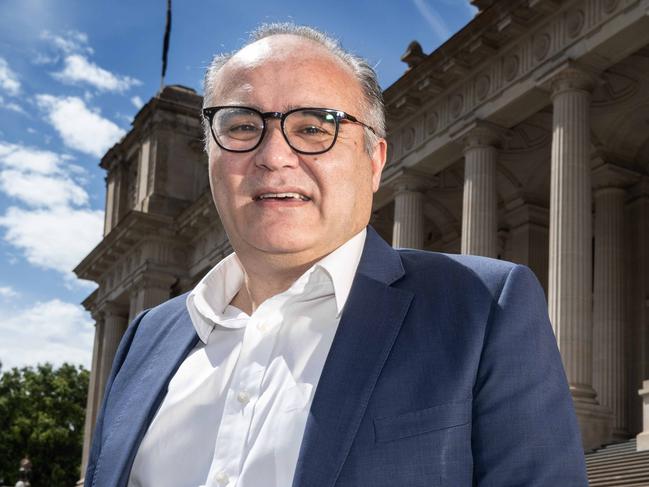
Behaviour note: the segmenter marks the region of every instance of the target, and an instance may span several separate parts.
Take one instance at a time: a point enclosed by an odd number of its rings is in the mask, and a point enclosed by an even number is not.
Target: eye
[[[324,135],[330,133],[322,128],[323,127],[312,125],[307,125],[309,126],[304,126],[300,128],[299,132],[303,134],[308,136],[313,135],[311,136]]]
[[[234,125],[228,127],[228,132],[233,133],[244,133],[248,132],[257,133],[261,128],[251,123],[240,123],[242,124]]]

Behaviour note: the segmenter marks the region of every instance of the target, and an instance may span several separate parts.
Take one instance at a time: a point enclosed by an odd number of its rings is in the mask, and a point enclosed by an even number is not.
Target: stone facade
[[[485,255],[525,264],[536,273],[547,294],[550,313],[587,449],[642,432],[642,401],[637,392],[649,374],[649,0],[473,0],[481,11],[469,24],[430,55],[423,55],[413,43],[404,57],[410,69],[384,92],[388,114],[388,161],[371,220],[378,232],[395,246]],[[87,411],[83,463],[85,469],[94,421],[116,346],[128,322],[144,309],[188,290],[215,264],[231,250],[209,195],[206,157],[202,151],[201,97],[187,88],[169,85],[140,110],[127,136],[104,156],[100,166],[107,170],[107,195],[104,239],[75,270],[79,277],[97,282],[100,287],[83,302],[97,322]]]

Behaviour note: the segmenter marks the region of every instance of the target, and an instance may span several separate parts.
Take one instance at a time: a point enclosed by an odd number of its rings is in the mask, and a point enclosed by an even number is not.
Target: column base
[[[632,436],[629,432],[628,430],[621,428],[616,428],[614,427],[612,431],[612,437],[613,441],[625,441],[631,438],[632,438]]]
[[[613,419],[611,410],[596,403],[579,401],[575,401],[574,404],[582,436],[582,443],[584,450],[589,450],[597,448],[612,441],[612,423]]]
[[[84,486],[85,478],[81,477],[83,478],[79,479],[75,485],[75,487],[82,487]]]
[[[636,436],[636,443],[637,441],[636,451],[644,451],[649,450],[649,432],[642,432]]]

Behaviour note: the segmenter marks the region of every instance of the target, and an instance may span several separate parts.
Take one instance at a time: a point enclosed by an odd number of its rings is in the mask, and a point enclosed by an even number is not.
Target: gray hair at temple
[[[358,81],[364,96],[362,106],[363,114],[359,116],[363,122],[372,127],[376,131],[376,135],[365,127],[365,149],[370,156],[379,138],[384,138],[386,134],[385,121],[385,115],[382,91],[378,83],[376,72],[366,60],[343,49],[337,40],[320,31],[310,27],[297,25],[290,23],[271,23],[262,25],[252,32],[247,43],[242,48],[247,46],[261,39],[275,35],[294,35],[313,41],[325,47],[333,56],[337,58],[350,68]],[[204,106],[209,106],[216,82],[218,72],[229,59],[239,50],[229,53],[216,55],[207,69],[204,80]],[[208,150],[209,136],[209,128],[204,120],[206,152]]]

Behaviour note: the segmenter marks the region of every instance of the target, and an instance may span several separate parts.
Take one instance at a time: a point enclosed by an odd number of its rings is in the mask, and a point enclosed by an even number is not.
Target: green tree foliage
[[[32,486],[71,487],[80,477],[80,468],[85,410],[89,373],[86,369],[67,364],[55,369],[49,364],[13,369],[3,372],[0,365],[0,477],[8,485],[14,485],[18,477],[19,462],[25,456],[29,457],[33,465],[31,480]]]

